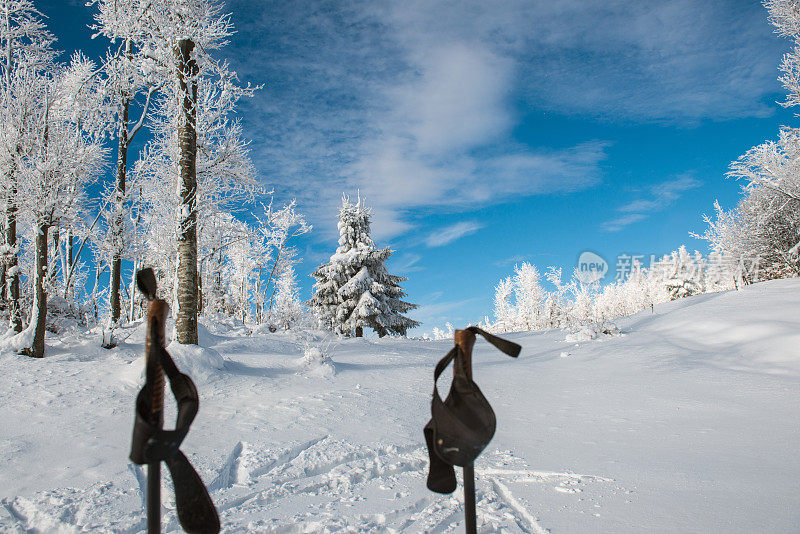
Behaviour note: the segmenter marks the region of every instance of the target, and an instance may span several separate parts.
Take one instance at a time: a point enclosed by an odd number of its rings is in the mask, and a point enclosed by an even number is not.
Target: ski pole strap
[[[465,329],[475,334],[480,335],[499,350],[509,356],[517,358],[522,349],[520,345],[493,335],[475,326],[471,326]]]
[[[147,384],[138,394],[136,404],[136,414],[130,458],[133,462],[140,465],[165,460],[177,454],[180,445],[186,436],[199,408],[199,400],[197,390],[190,377],[179,372],[172,358],[163,347],[157,345],[151,348],[152,357],[157,357],[169,380],[171,389],[177,402],[177,416],[174,430],[164,430],[149,423],[150,417],[152,397],[149,393]]]
[[[180,372],[168,352],[160,345],[151,346],[150,359],[157,358],[169,380],[171,389],[177,403],[177,416],[174,430],[164,430],[149,423],[152,398],[147,383],[137,395],[136,411],[130,459],[138,465],[164,461],[170,471],[175,493],[176,510],[180,524],[186,532],[200,534],[217,534],[220,529],[220,521],[216,509],[205,485],[199,475],[179,448],[187,434],[199,408],[198,392],[190,377]]]
[[[509,356],[514,358],[518,357],[522,347],[520,345],[493,335],[475,326],[472,326],[465,329],[473,333],[480,335],[499,350]],[[451,362],[462,352],[459,346],[455,346],[449,351],[447,355],[438,362],[435,368],[434,375],[434,395],[439,396],[435,385],[440,376]]]

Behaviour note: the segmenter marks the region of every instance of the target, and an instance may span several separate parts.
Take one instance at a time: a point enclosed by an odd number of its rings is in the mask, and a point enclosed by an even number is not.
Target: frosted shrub
[[[324,346],[308,344],[304,347],[303,355],[298,361],[299,372],[303,374],[311,376],[330,377],[335,374],[335,367],[328,354],[329,344]]]

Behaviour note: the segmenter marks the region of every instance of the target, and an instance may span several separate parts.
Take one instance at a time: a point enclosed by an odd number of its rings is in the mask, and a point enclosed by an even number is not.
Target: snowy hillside
[[[498,414],[498,434],[476,465],[480,532],[783,532],[800,530],[800,416],[800,280],[780,280],[746,287],[743,291],[703,295],[672,302],[617,322],[623,334],[569,343],[563,330],[507,335],[524,346],[519,360],[511,360],[479,340],[475,357],[475,378]],[[450,342],[351,339],[330,346],[335,376],[298,372],[303,345],[280,334],[241,336],[229,331],[200,339],[224,355],[224,370],[198,377],[201,409],[183,448],[210,487],[226,531],[315,532],[450,532],[463,530],[460,489],[452,496],[435,495],[425,489],[426,462],[422,428],[428,419],[433,365],[449,349]],[[3,399],[0,411],[0,531],[82,531],[138,532],[144,527],[138,471],[127,460],[135,396],[141,369],[141,330],[112,351],[102,350],[93,336],[48,341],[48,356],[43,361],[2,353],[0,383]],[[178,529],[173,511],[164,512],[165,531]]]

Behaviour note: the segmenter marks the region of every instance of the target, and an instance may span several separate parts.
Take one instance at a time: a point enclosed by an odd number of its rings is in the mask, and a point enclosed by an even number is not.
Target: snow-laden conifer
[[[378,249],[370,236],[370,210],[359,197],[354,204],[345,195],[339,213],[339,245],[329,262],[319,267],[312,275],[316,280],[314,295],[311,300],[311,304],[321,321],[326,327],[346,335],[362,336],[364,327],[370,327],[381,337],[391,333],[405,335],[408,329],[416,327],[419,323],[402,315],[418,306],[400,300],[406,295],[399,284],[407,278],[389,274],[384,264],[393,252],[388,248]]]

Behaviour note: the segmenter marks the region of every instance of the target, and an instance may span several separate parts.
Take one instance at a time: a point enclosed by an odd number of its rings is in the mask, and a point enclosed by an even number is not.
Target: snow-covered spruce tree
[[[384,263],[393,253],[389,248],[377,249],[370,236],[370,211],[360,198],[354,204],[344,195],[339,213],[339,246],[329,262],[319,267],[312,275],[316,279],[314,296],[309,302],[323,325],[343,335],[362,337],[364,327],[370,327],[381,337],[391,333],[405,335],[406,331],[421,324],[401,314],[418,307],[401,300],[405,295],[399,284],[407,278],[389,274]]]

